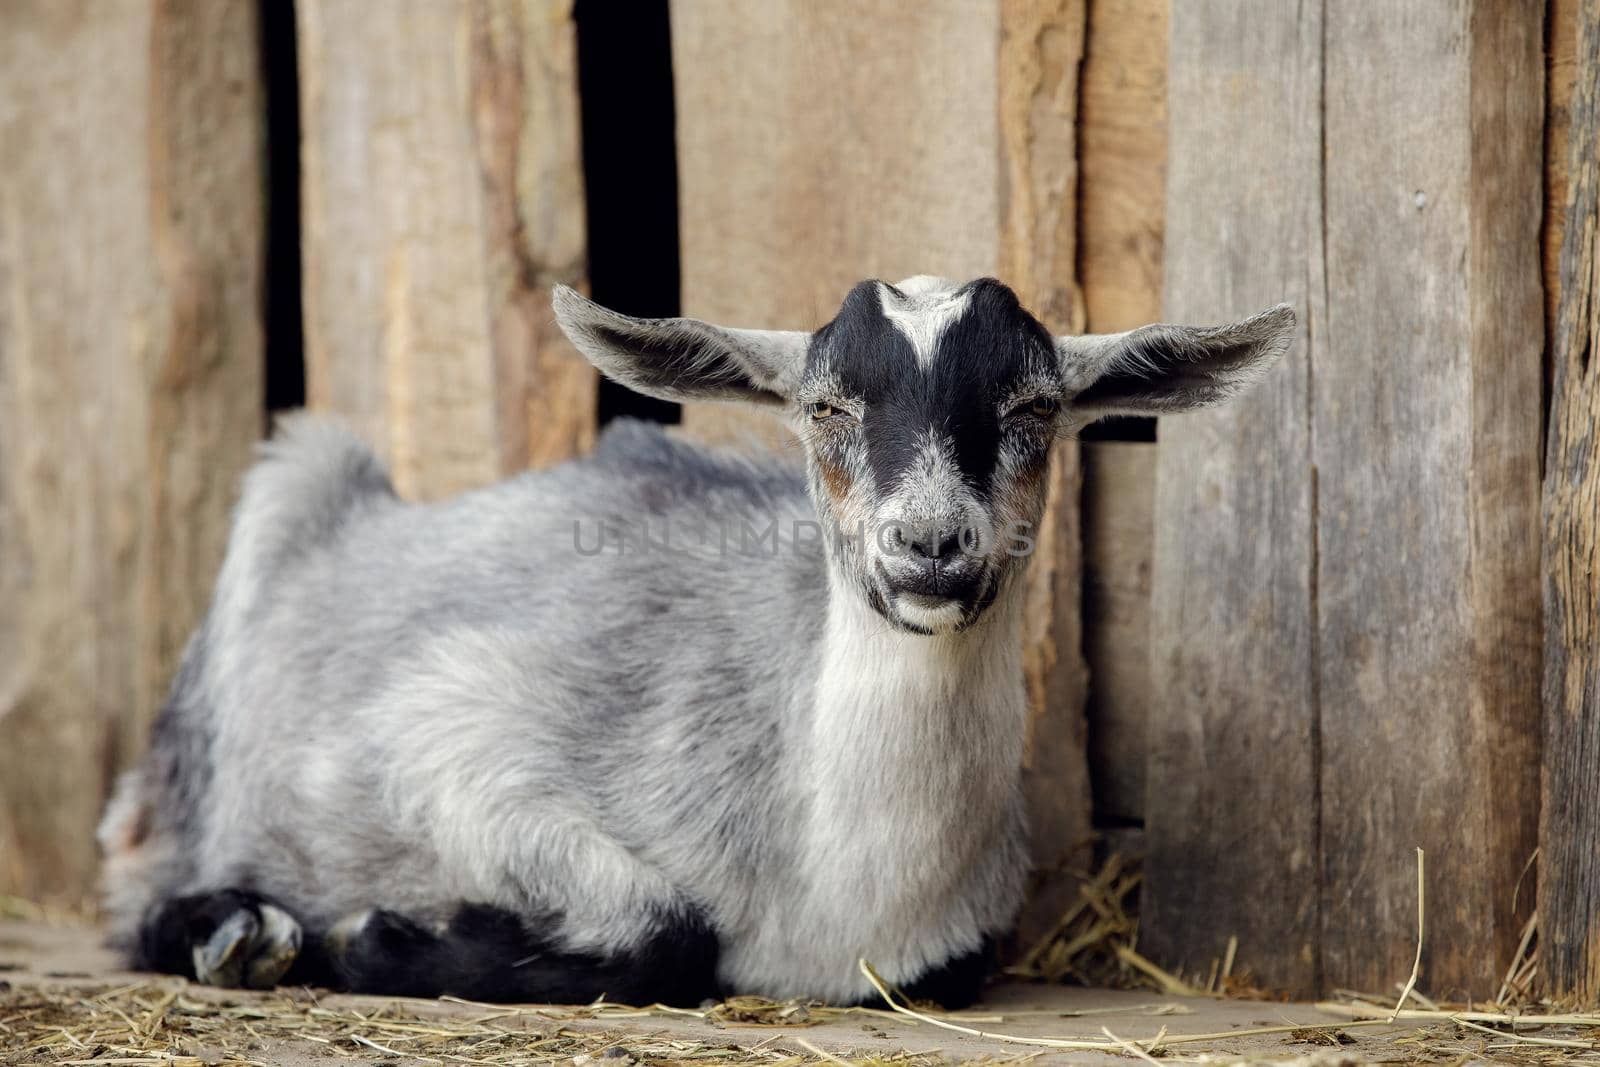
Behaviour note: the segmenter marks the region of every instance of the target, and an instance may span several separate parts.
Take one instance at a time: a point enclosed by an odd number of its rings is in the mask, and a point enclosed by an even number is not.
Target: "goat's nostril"
[[[911,541],[911,549],[914,554],[920,557],[933,560],[945,560],[959,553],[962,547],[962,529],[924,529],[916,532]]]

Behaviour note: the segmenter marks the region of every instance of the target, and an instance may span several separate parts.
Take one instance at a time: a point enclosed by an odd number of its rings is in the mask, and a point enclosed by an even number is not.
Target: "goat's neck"
[[[837,580],[832,583],[822,659],[812,707],[808,755],[813,847],[878,855],[883,861],[916,867],[921,858],[950,867],[965,851],[985,848],[1016,800],[1027,710],[1021,668],[1021,592],[1014,579],[973,627],[956,634],[924,636],[898,631]]]

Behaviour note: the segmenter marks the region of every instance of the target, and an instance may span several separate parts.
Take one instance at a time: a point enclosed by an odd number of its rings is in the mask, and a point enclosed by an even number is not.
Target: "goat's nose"
[[[924,528],[913,532],[910,541],[912,555],[931,560],[944,561],[960,553],[963,530],[956,528]]]

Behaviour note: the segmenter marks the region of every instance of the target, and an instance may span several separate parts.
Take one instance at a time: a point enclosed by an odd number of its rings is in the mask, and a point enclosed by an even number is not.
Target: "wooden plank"
[[[1038,543],[1028,571],[1024,620],[1024,668],[1032,708],[1023,782],[1030,809],[1033,879],[1017,927],[1017,943],[1025,948],[1034,945],[1079,898],[1076,872],[1088,863],[1092,843],[1091,792],[1087,769],[1087,671],[1082,656],[1080,495],[1082,472],[1077,442],[1063,441],[1054,447]],[[1083,331],[1083,299],[1075,275],[1078,251],[1076,118],[1087,17],[1085,0],[1003,0],[1001,14],[997,77],[1002,217],[999,254],[1000,274],[1053,333]]]
[[[927,272],[961,279],[999,273],[1056,329],[1081,328],[1084,316],[1076,283],[1076,92],[1085,18],[1082,0],[980,4],[944,0],[918,5],[797,0],[744,5],[684,0],[671,5],[678,130],[684,312],[718,321],[775,328],[813,328],[829,318],[848,288],[865,276],[892,280]],[[1051,872],[1070,862],[1089,836],[1087,773],[1083,753],[1083,670],[1080,653],[1076,451],[1062,447],[1053,472],[1051,515],[1033,565],[1028,674],[1036,711],[1027,769],[1040,866]],[[687,405],[684,431],[705,440],[785,442],[788,435],[771,416],[708,405]],[[1023,924],[1024,938],[1054,918],[1071,885],[1043,875]]]
[[[255,3],[245,0],[179,5],[140,0],[114,4],[33,0],[9,5],[0,25],[0,351],[0,892],[77,902],[89,895],[98,863],[92,834],[112,775],[136,755],[219,565],[236,481],[261,431],[262,102]]]
[[[1082,502],[1084,651],[1089,677],[1087,708],[1089,761],[1097,820],[1115,825],[1144,819],[1148,712],[1153,700],[1150,675],[1150,610],[1157,445],[1146,442],[1089,442],[1081,446],[1084,471]]]
[[[1288,5],[1272,0],[1198,0],[1173,6],[1168,96],[1170,113],[1164,311],[1171,321],[1222,322],[1286,299],[1300,310],[1302,340],[1253,392],[1225,410],[1161,420],[1159,429],[1151,633],[1153,690],[1146,806],[1147,877],[1140,948],[1174,970],[1203,976],[1234,934],[1239,937],[1238,964],[1269,988],[1309,992],[1317,986],[1316,709],[1311,576],[1314,560],[1308,395],[1310,366],[1304,323],[1319,321],[1321,33],[1320,5]]]
[[[1167,140],[1166,83],[1170,0],[1097,0],[1089,5],[1087,39],[1082,74],[1079,129],[1081,246],[1079,268],[1088,329],[1093,332],[1118,332],[1160,319]]]
[[[1323,967],[1327,983],[1348,988],[1380,989],[1408,972],[1416,946],[1414,848],[1429,852],[1427,987],[1436,997],[1493,996],[1521,929],[1511,894],[1535,846],[1538,750],[1538,479],[1542,329],[1538,262],[1543,64],[1541,7],[1453,2],[1398,8],[1384,0],[1328,4],[1326,32],[1325,207],[1327,309],[1314,343],[1313,462],[1317,471],[1317,597],[1321,744]]]
[[[994,166],[999,150],[996,103],[998,12],[987,5],[945,0],[910,6],[890,0],[776,0],[751,5],[688,0],[671,4],[680,191],[683,313],[725,323],[811,330],[829,319],[850,287],[867,276],[892,281],[920,273],[968,279],[997,270],[1000,206]],[[789,441],[774,416],[720,405],[686,405],[684,430],[704,439]]]
[[[1600,171],[1600,10],[1591,4],[1583,7],[1570,115],[1564,236],[1561,242],[1558,313],[1552,347],[1554,367],[1544,501],[1544,754],[1538,907],[1540,967],[1546,994],[1600,1003],[1600,806],[1596,806],[1594,784],[1600,775],[1600,466],[1595,465],[1595,428],[1600,425]]]
[[[550,285],[583,281],[583,214],[570,0],[467,0],[409,5],[404,18],[374,19],[363,0],[307,0],[297,5],[303,128],[304,284],[308,403],[344,415],[387,456],[402,493],[439,496],[527,467],[563,459],[587,446],[594,433],[596,376],[553,327],[548,301]]]
[[[1570,111],[1578,69],[1577,54],[1578,14],[1583,0],[1548,0],[1546,23],[1546,96],[1544,149],[1545,153],[1545,212],[1542,238],[1547,337],[1555,338],[1557,309],[1560,290],[1560,257],[1565,224],[1568,187],[1568,136],[1571,124]]]

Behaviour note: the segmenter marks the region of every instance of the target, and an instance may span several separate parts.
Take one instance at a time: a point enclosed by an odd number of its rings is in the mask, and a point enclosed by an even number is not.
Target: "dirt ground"
[[[124,1067],[242,1063],[326,1066],[332,1058],[384,1063],[516,1063],[614,1061],[616,1067],[645,1063],[702,1061],[718,1065],[884,1061],[918,1064],[955,1060],[1097,1063],[1144,1058],[1139,1051],[1060,1050],[962,1033],[889,1013],[777,1007],[677,1014],[609,1008],[508,1008],[455,1002],[340,996],[297,990],[256,993],[204,989],[173,978],[122,972],[89,928],[0,921],[0,1063],[118,1064]],[[1406,1025],[1289,1031],[1339,1022],[1308,1004],[1179,998],[1150,993],[1012,984],[995,986],[979,1008],[943,1018],[974,1029],[1027,1038],[1075,1039],[1103,1043],[1116,1039],[1146,1041],[1164,1030],[1169,1040],[1202,1033],[1222,1036],[1156,1049],[1168,1060],[1328,1063],[1406,1060],[1394,1042],[1408,1033]],[[1284,1028],[1277,1033],[1234,1034],[1263,1028]]]

